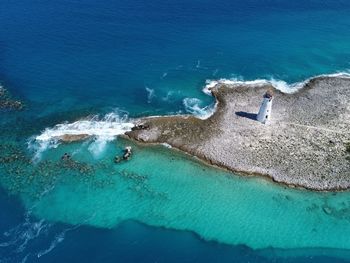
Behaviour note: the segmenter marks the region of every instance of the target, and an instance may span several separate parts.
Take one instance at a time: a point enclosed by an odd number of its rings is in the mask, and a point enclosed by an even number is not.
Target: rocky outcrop
[[[310,80],[305,84],[304,88],[293,94],[286,94],[275,90],[272,112],[272,120],[267,124],[263,124],[255,120],[262,98],[266,90],[273,87],[267,84],[255,86],[249,85],[230,85],[218,84],[210,90],[217,101],[217,110],[209,119],[203,120],[190,116],[150,117],[138,120],[137,127],[147,127],[126,132],[127,136],[137,141],[148,143],[165,143],[198,157],[208,162],[242,174],[255,174],[269,176],[274,181],[315,190],[340,190],[350,188],[350,161],[346,146],[350,140],[350,79],[338,77],[319,77]]]
[[[66,135],[59,136],[57,139],[60,141],[68,143],[84,140],[85,140],[91,137],[90,135],[86,134],[64,134]]]

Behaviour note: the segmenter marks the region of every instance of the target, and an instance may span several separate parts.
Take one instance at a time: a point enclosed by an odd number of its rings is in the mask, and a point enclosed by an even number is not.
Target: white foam
[[[107,143],[108,142],[114,140],[114,137],[110,137],[104,138],[106,137],[98,137],[100,136],[96,137],[94,141],[90,143],[88,149],[93,155],[96,158],[100,157],[104,151],[106,147]]]
[[[214,76],[216,76],[219,71],[219,69],[215,69],[212,74]]]
[[[208,95],[212,95],[210,90],[218,84],[224,84],[233,86],[238,85],[258,86],[262,86],[268,84],[270,84],[278,90],[284,93],[293,93],[304,87],[306,83],[308,83],[311,79],[319,77],[329,77],[346,78],[350,78],[350,73],[346,72],[339,72],[337,73],[320,75],[313,77],[301,82],[297,82],[289,84],[285,81],[276,79],[274,78],[266,79],[244,80],[241,78],[222,79],[216,80],[207,80],[204,89],[203,87],[203,92]]]
[[[168,91],[166,95],[167,96],[162,97],[162,100],[165,101],[170,101],[170,100],[174,93],[173,91]]]
[[[113,138],[118,135],[123,134],[128,131],[134,126],[133,123],[127,122],[126,121],[125,117],[121,117],[114,113],[109,113],[101,119],[97,116],[95,116],[88,120],[80,120],[72,123],[68,123],[58,124],[51,128],[46,128],[43,133],[36,137],[35,140],[44,142],[59,138],[64,135],[75,135],[86,134],[92,136],[98,136],[102,138]]]
[[[320,76],[329,77],[345,78],[346,79],[350,78],[350,73],[349,73],[350,71],[347,72],[347,71],[343,72],[339,72],[331,74],[320,75]]]
[[[293,93],[304,87],[304,85],[307,83],[305,82],[297,82],[292,84],[288,84],[287,82],[280,80],[276,80],[272,78],[268,82],[274,87],[284,93]]]
[[[18,253],[24,251],[29,241],[30,241],[38,237],[44,230],[45,233],[50,226],[52,226],[50,224],[46,224],[44,220],[40,220],[40,221],[32,223],[28,222],[27,221],[24,225],[25,228],[23,232],[20,233],[19,238],[22,242],[23,241],[16,250]]]
[[[154,89],[152,89],[146,86],[145,88],[147,92],[148,96],[147,94],[147,102],[150,103],[151,103],[152,99],[155,97],[155,93]]]
[[[3,237],[9,238],[9,240],[0,244],[0,247],[8,247],[9,250],[13,248],[13,252],[18,254],[23,252],[27,247],[27,245],[37,238],[42,234],[46,234],[52,225],[47,223],[43,220],[33,222],[32,219],[27,212],[25,216],[25,221],[3,233]]]
[[[97,117],[99,116],[94,116],[88,119],[78,121],[71,123],[58,124],[51,128],[47,128],[39,135],[31,139],[28,144],[29,148],[35,151],[35,158],[39,158],[42,152],[49,148],[57,147],[59,143],[59,138],[65,135],[78,135],[85,134],[94,137],[94,142],[90,145],[89,149],[93,154],[98,155],[102,152],[107,142],[115,139],[119,135],[123,134],[128,131],[130,131],[134,124],[128,120],[127,114],[122,115],[114,112],[111,113],[107,114],[102,118]]]
[[[56,148],[59,144],[58,140],[55,138],[50,139],[52,140],[45,140],[37,141],[35,135],[28,140],[28,149],[35,153],[34,154],[32,161],[35,162],[39,161],[41,158],[42,153],[47,149],[52,148]]]
[[[172,146],[170,144],[166,143],[162,143],[163,146],[167,148],[172,148]]]
[[[237,85],[241,85],[260,86],[265,85],[271,82],[267,81],[269,80],[262,79],[258,79],[249,81],[245,81],[237,78],[233,78],[231,79],[227,79],[211,80],[207,80],[206,83],[205,87],[203,88],[203,92],[206,94],[211,96],[211,89],[217,85],[220,84],[224,84],[233,86]]]
[[[46,249],[41,251],[37,254],[38,259],[39,258],[47,254],[53,250],[56,246],[64,240],[65,236],[65,231],[63,231],[63,232],[55,236],[54,240],[51,243],[49,247],[49,248]]]
[[[80,224],[73,227],[69,228],[68,228],[64,230],[60,233],[55,235],[55,236],[50,245],[47,249],[40,251],[37,253],[37,257],[39,258],[51,252],[51,251],[57,247],[57,245],[63,241],[64,241],[66,233],[72,231],[76,230],[77,229],[82,225]],[[86,223],[86,220],[85,221]]]
[[[182,100],[186,111],[192,114],[201,119],[206,119],[210,117],[215,111],[215,107],[211,106],[212,105],[206,106],[201,106],[202,102],[200,99],[196,98],[186,98]]]

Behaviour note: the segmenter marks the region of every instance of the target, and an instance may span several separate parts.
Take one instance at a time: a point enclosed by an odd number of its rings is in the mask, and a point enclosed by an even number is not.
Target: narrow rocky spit
[[[262,124],[255,119],[265,92],[273,87],[268,84],[254,86],[250,85],[232,85],[218,84],[210,90],[218,103],[215,113],[205,121],[192,116],[172,116],[140,118],[132,131],[126,133],[128,138],[144,143],[165,143],[210,163],[225,168],[236,173],[247,175],[261,175],[271,177],[274,181],[290,185],[315,190],[344,190],[350,188],[350,79],[339,77],[317,77],[306,82],[303,88],[292,94],[286,94],[274,89],[274,98],[272,108],[272,119],[266,124]]]

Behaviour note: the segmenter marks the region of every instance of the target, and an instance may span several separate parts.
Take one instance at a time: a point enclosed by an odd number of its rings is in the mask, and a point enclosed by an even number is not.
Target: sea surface
[[[65,0],[55,1],[33,0],[1,0],[0,5],[0,84],[26,105],[22,111],[0,111],[0,262],[292,262],[350,262],[350,192],[314,192],[277,185],[263,178],[243,177],[207,165],[192,157],[163,145],[147,146],[136,145],[117,136],[130,128],[133,119],[143,116],[189,113],[204,118],[213,110],[214,100],[202,90],[215,81],[268,81],[285,92],[292,91],[307,79],[318,75],[350,72],[350,1],[346,0],[217,0],[129,1],[113,0]],[[85,133],[95,136],[91,139],[80,143],[60,144],[52,138],[68,131],[74,134]],[[134,155],[129,162],[115,164],[113,160],[128,144],[134,148]],[[68,161],[60,160],[65,152],[73,157]]]

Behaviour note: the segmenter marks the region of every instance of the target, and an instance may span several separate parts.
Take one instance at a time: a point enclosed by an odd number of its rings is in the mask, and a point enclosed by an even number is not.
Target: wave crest
[[[261,79],[249,80],[247,81],[240,78],[225,79],[213,80],[207,80],[204,89],[203,87],[203,92],[208,95],[211,95],[211,89],[218,84],[223,84],[235,86],[236,85],[262,86],[268,84],[270,84],[278,90],[284,93],[293,93],[304,87],[306,83],[308,83],[311,79],[319,77],[331,77],[346,78],[350,78],[350,74],[347,72],[339,72],[339,73],[319,75],[308,79],[304,81],[300,82],[292,83],[290,84],[285,81],[272,78],[268,79]]]
[[[206,106],[202,106],[202,102],[200,99],[196,98],[187,98],[183,99],[183,104],[185,108],[186,111],[192,114],[201,119],[206,119],[210,117],[215,111],[215,106],[213,107],[212,105]]]
[[[54,148],[58,146],[60,138],[65,135],[86,135],[94,137],[94,142],[90,145],[89,150],[96,155],[100,154],[103,150],[107,142],[115,139],[119,135],[131,130],[134,125],[133,123],[129,121],[127,113],[122,114],[113,112],[105,115],[104,117],[94,116],[88,119],[79,120],[72,123],[68,123],[58,124],[51,128],[47,128],[39,135],[31,139],[28,144],[29,148],[36,152],[34,159],[40,158],[42,152],[49,148]]]

